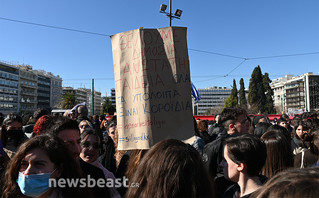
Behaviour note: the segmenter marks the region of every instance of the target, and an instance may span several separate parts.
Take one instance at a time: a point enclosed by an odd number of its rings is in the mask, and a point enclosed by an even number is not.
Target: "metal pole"
[[[172,22],[172,12],[171,14],[172,6],[172,2],[173,1],[169,0],[169,5],[170,3],[169,8],[169,15],[170,21],[169,25],[171,28]]]
[[[92,117],[94,114],[94,79],[92,79]]]

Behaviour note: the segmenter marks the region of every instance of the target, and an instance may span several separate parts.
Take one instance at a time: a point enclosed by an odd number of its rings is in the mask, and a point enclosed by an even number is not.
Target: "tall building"
[[[33,114],[33,113],[37,108],[38,100],[37,96],[38,96],[37,88],[38,90],[38,78],[37,74],[34,73],[31,66],[27,65],[18,65],[20,73],[19,77],[20,83],[20,98],[19,103],[20,101],[20,106],[19,110],[21,113],[28,114]]]
[[[13,65],[10,63],[0,62],[0,112],[6,114],[10,112],[18,112],[26,114],[32,114],[38,108],[54,108],[55,106],[51,104],[58,104],[57,100],[61,100],[62,88],[62,80],[59,76],[55,76],[49,72],[33,70],[31,65]],[[57,83],[53,91],[53,87],[51,84],[52,79],[56,79]]]
[[[306,111],[308,112],[315,111],[319,111],[319,75],[315,75],[311,72],[299,76],[287,75],[278,79],[272,80],[271,86],[274,91],[274,102],[277,112],[284,113],[301,113]]]
[[[0,112],[4,114],[6,114],[10,112],[19,112],[19,68],[16,67],[12,65],[6,63],[0,62]]]
[[[50,106],[54,109],[59,108],[62,100],[61,101],[62,95],[62,79],[59,75],[55,76],[52,73],[48,72],[48,76],[49,74],[51,78],[51,90],[50,97],[51,95],[50,102],[51,100]]]
[[[194,109],[195,107],[194,114],[200,115],[204,115],[207,111],[207,110],[212,109],[223,106],[224,105],[224,101],[230,96],[231,90],[231,89],[224,87],[218,87],[214,86],[216,87],[210,87],[203,89],[198,89],[198,92],[201,97],[201,100],[196,104],[194,104]]]
[[[110,101],[112,102],[112,106],[116,108],[116,101],[115,88],[112,88],[111,90],[111,94]]]
[[[38,82],[37,97],[38,101],[37,104],[37,108],[50,109],[50,101],[51,95],[50,97],[51,91],[51,78],[47,76],[46,72],[42,70],[38,70],[40,71],[35,71],[38,75]]]

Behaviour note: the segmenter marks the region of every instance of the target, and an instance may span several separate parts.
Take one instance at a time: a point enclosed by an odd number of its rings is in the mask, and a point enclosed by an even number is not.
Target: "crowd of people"
[[[148,150],[118,150],[118,136],[116,115],[106,119],[105,115],[88,117],[88,110],[85,104],[79,104],[63,115],[52,115],[46,109],[39,109],[32,115],[21,115],[14,113],[10,113],[5,116],[0,115],[0,197],[110,197],[114,198],[161,197],[256,197],[260,198],[269,197],[318,197],[319,190],[319,115],[312,113],[297,115],[292,118],[284,114],[277,120],[270,120],[266,115],[250,116],[244,109],[236,108],[225,108],[220,114],[215,116],[215,121],[201,120],[194,120],[194,137],[191,142],[171,139],[165,139],[155,144]]]

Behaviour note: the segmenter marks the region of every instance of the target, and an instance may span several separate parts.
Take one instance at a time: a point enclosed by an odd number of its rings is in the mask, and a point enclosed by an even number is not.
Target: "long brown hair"
[[[290,145],[287,139],[282,133],[275,131],[269,131],[267,132],[261,136],[261,140],[266,144],[267,154],[266,162],[265,163],[262,169],[261,173],[269,178],[273,177],[275,175],[280,172],[293,166],[293,153]]]
[[[169,140],[164,140],[154,145],[146,154],[143,158],[134,175],[130,182],[129,188],[126,195],[127,198],[154,197],[162,198],[187,197],[213,197],[213,185],[198,153],[193,147],[178,140],[168,139]]]
[[[84,177],[78,165],[69,152],[63,141],[58,138],[47,134],[42,135],[38,136],[32,138],[20,146],[19,150],[11,160],[6,171],[5,176],[5,181],[4,186],[3,197],[24,197],[19,188],[16,181],[17,180],[21,162],[25,158],[26,154],[34,149],[40,149],[46,153],[51,161],[55,164],[55,166],[60,172],[60,178],[75,178]],[[81,188],[61,188],[62,195],[67,197],[70,196],[79,196],[81,197],[90,196],[89,192],[85,189]]]

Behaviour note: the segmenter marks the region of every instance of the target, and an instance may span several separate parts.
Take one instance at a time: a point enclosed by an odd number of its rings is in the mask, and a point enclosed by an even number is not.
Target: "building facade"
[[[19,112],[19,68],[16,67],[12,65],[6,63],[0,62],[0,112],[4,114],[6,114],[10,112]]]
[[[214,86],[216,87],[211,87],[203,89],[198,89],[198,92],[201,97],[201,100],[197,103],[196,104],[193,100],[194,114],[199,115],[205,115],[208,110],[223,106],[224,106],[224,101],[230,96],[231,90],[230,88],[222,87],[218,87]]]
[[[0,113],[6,114],[10,112],[14,112],[26,114],[32,114],[38,108],[46,108],[50,109],[54,107],[54,106],[50,104],[57,104],[56,100],[61,99],[62,89],[62,79],[53,75],[53,74],[49,72],[33,70],[31,65],[14,65],[4,62],[0,62]],[[51,82],[52,78],[58,79],[60,83],[59,82],[55,88],[55,91],[52,90]],[[51,93],[56,93],[59,92],[54,98]],[[59,89],[61,91],[56,91]]]
[[[51,81],[50,77],[48,77],[44,71],[36,71],[38,74],[38,82],[37,97],[38,101],[37,104],[37,108],[50,109],[51,107],[50,108],[51,101],[50,103],[51,95]]]
[[[38,90],[38,76],[32,71],[32,67],[27,65],[28,66],[18,66],[20,70],[19,80],[20,82],[20,97],[19,101],[20,105],[19,111],[22,113],[27,114],[33,114],[33,113],[37,108],[38,100],[37,96],[38,96],[37,88]]]
[[[51,85],[50,102],[51,100],[50,106],[54,109],[59,108],[62,101],[62,79],[59,75],[55,76],[51,73],[49,71],[48,75],[49,74],[51,78]]]
[[[112,105],[116,110],[116,97],[115,92],[116,94],[115,89],[116,88],[112,88],[111,91],[111,95],[110,100],[112,104]]]
[[[271,87],[274,91],[274,104],[278,113],[291,113],[293,114],[305,112],[319,111],[319,75],[315,75],[311,72],[299,76],[287,75],[278,79],[272,80]]]

